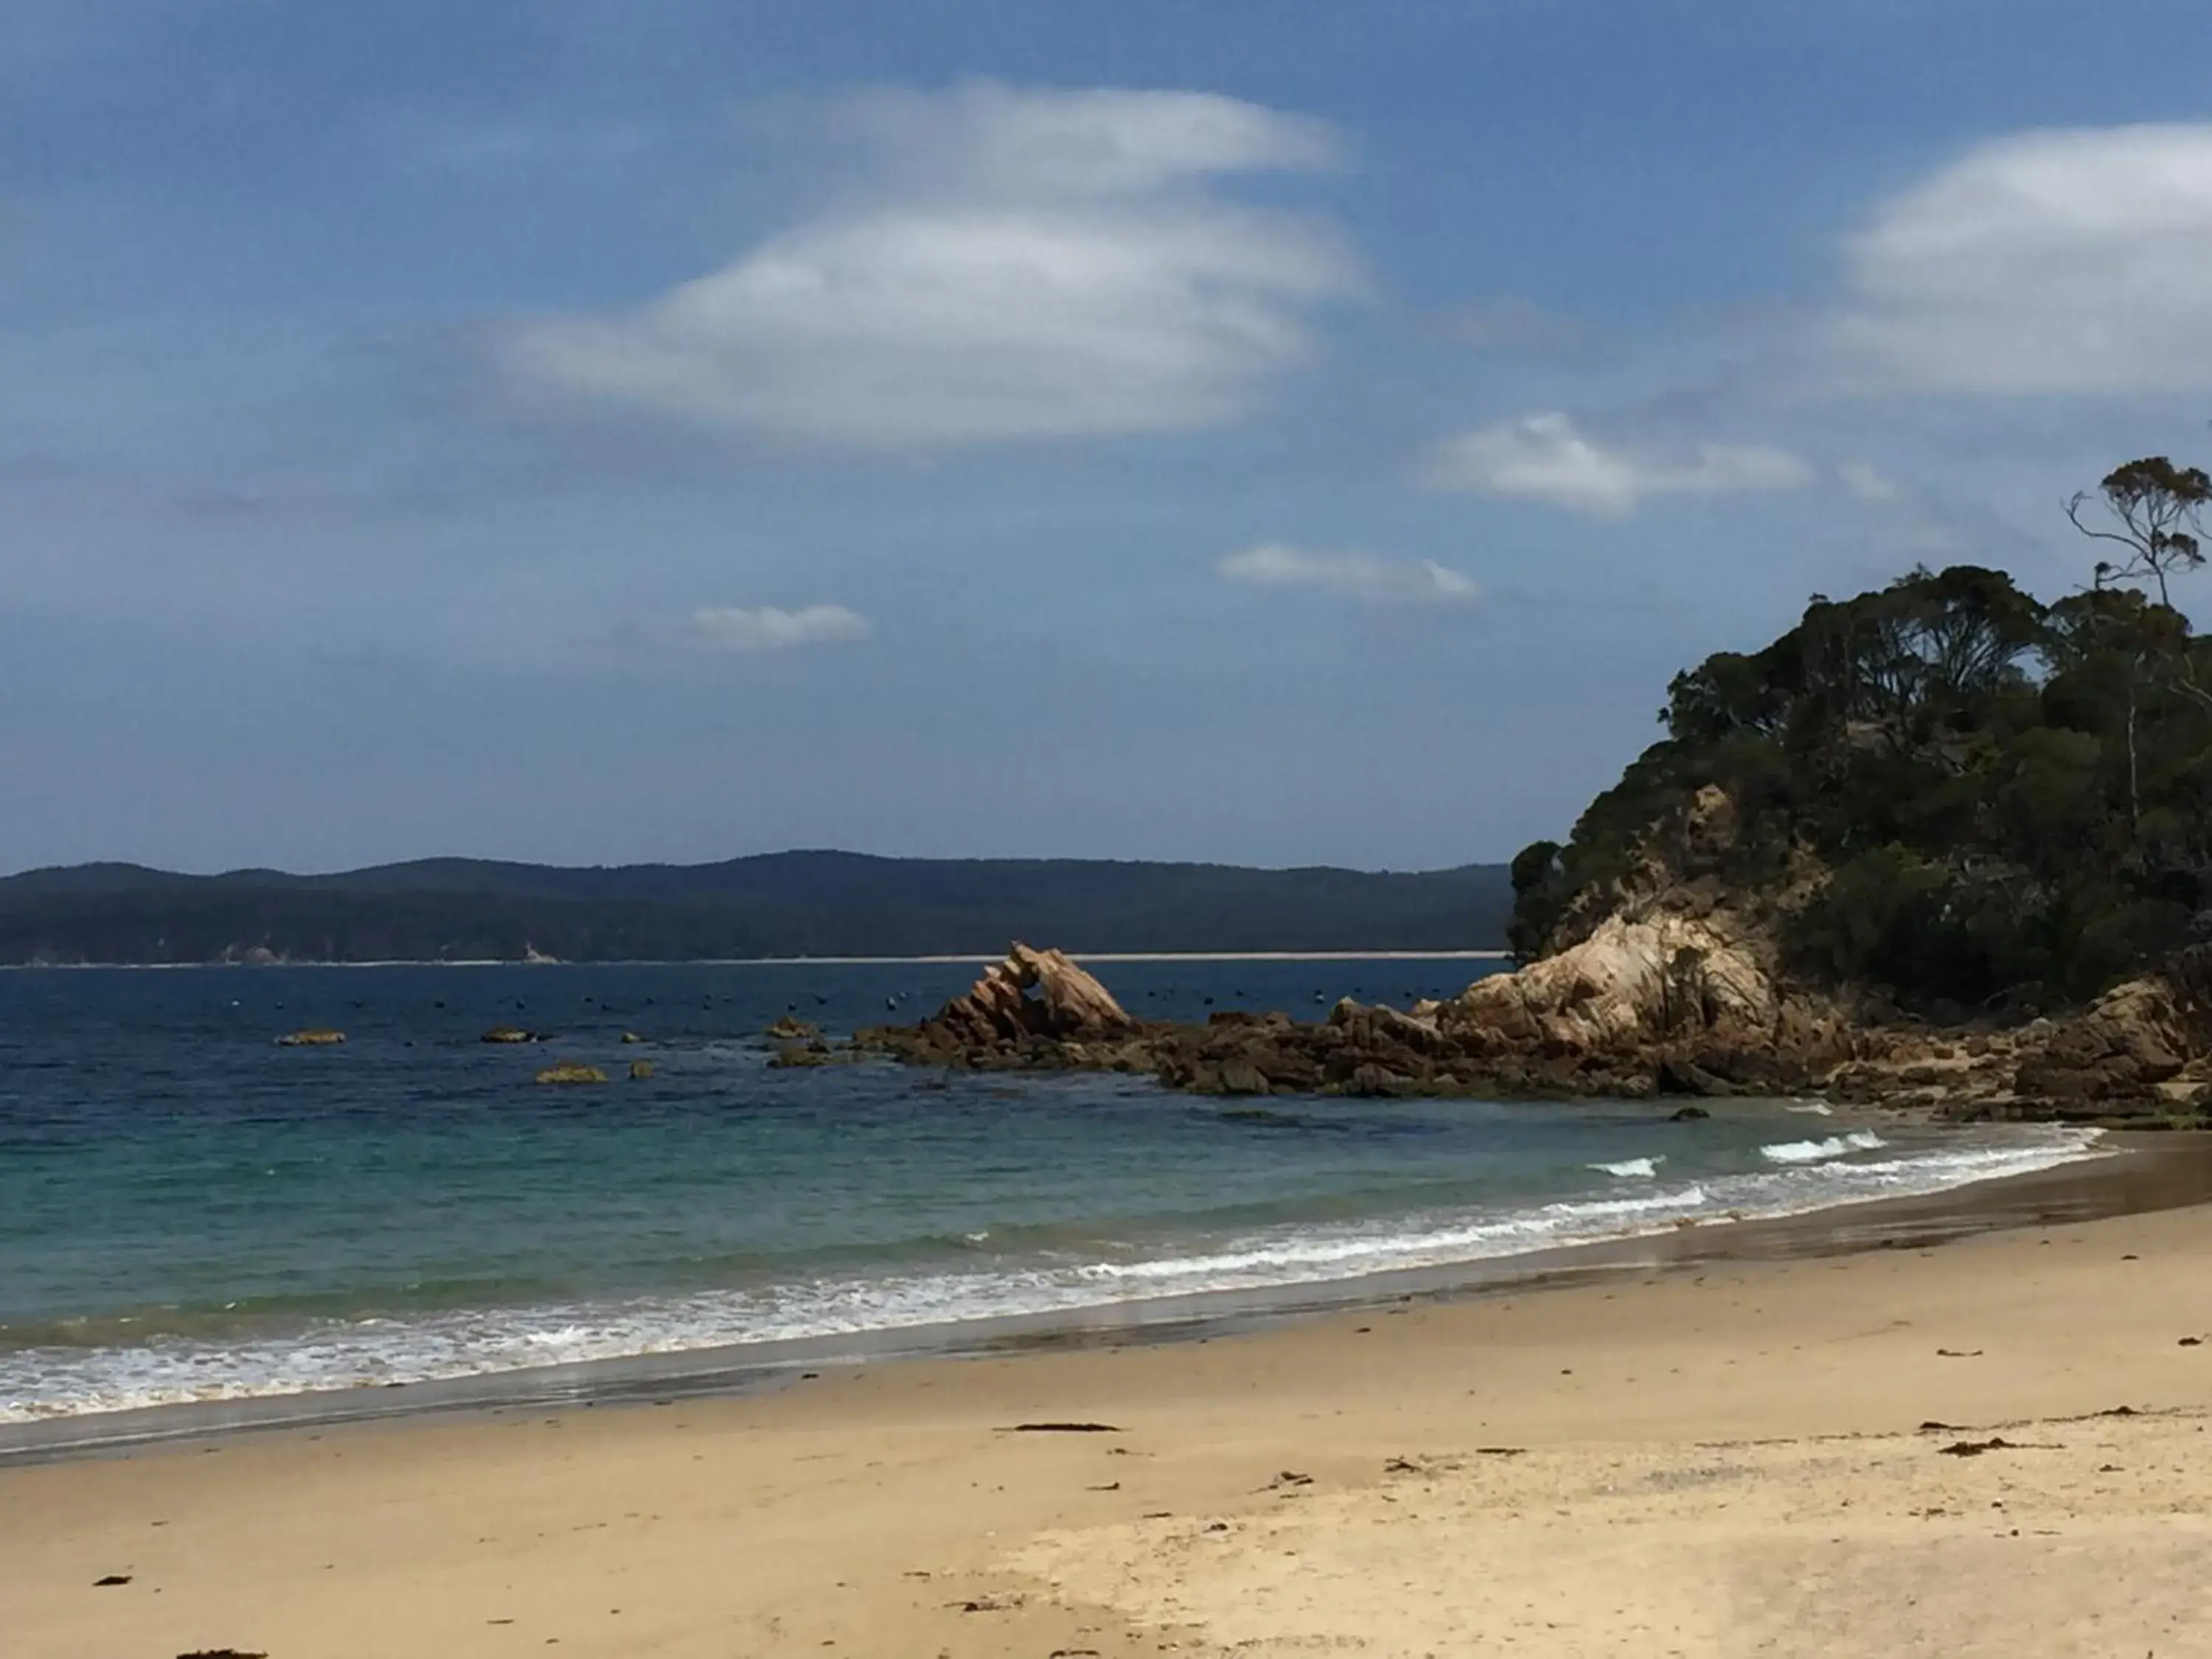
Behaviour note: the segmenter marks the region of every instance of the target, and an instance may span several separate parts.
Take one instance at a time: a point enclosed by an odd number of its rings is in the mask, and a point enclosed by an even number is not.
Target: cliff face
[[[1858,988],[1815,985],[1787,971],[1783,937],[1791,916],[1824,891],[1827,872],[1801,859],[1765,885],[1732,888],[1715,875],[1733,848],[1735,809],[1722,791],[1706,787],[1674,823],[1654,825],[1633,872],[1606,890],[1578,896],[1554,933],[1571,941],[1512,974],[1480,981],[1432,1012],[1442,1033],[1504,1058],[1528,1054],[1573,1058],[1583,1073],[1629,1083],[1648,1072],[1655,1086],[1718,1094],[1759,1085],[1826,1093],[1845,1100],[1919,1108],[1960,1118],[2181,1118],[2212,1109],[2212,951],[2179,952],[2063,1018],[1936,1024],[1905,1019]]]
[[[1579,896],[1555,928],[1552,951],[1512,973],[1479,980],[1453,1000],[1419,1010],[1457,1043],[1510,1066],[1536,1059],[1555,1075],[1563,1066],[1605,1090],[1636,1093],[1656,1088],[1698,1093],[1809,1089],[1854,1054],[1850,1023],[1832,1000],[1791,984],[1784,972],[1776,920],[1780,907],[1817,882],[1817,872],[1794,871],[1782,893],[1732,888],[1723,873],[1735,847],[1736,814],[1724,793],[1704,789],[1674,821],[1652,827],[1638,862],[1618,882]]]

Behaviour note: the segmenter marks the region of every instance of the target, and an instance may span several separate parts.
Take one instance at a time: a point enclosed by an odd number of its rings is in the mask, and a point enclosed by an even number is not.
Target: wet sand
[[[2202,1204],[2089,1219],[2101,1210],[2201,1198],[2212,1158],[2179,1139],[2159,1155],[1993,1185],[1974,1201],[2009,1229],[1963,1231],[1960,1205],[1705,1231],[1547,1285],[1476,1295],[1375,1285],[1369,1306],[1170,1343],[1054,1343],[1003,1354],[830,1369],[772,1394],[291,1428],[0,1469],[0,1600],[9,1650],[67,1659],[230,1649],[295,1656],[735,1655],[1437,1654],[2177,1655],[2212,1651],[2212,1215]]]

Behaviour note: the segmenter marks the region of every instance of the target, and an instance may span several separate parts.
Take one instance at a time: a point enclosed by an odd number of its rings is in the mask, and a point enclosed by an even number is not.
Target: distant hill
[[[998,952],[1014,937],[1082,952],[1482,949],[1501,946],[1513,897],[1505,866],[1480,865],[1413,874],[1089,860],[927,860],[801,850],[704,865],[564,867],[444,858],[311,877],[257,869],[200,878],[113,863],[49,868],[0,879],[0,964],[524,959],[531,951],[573,962]]]

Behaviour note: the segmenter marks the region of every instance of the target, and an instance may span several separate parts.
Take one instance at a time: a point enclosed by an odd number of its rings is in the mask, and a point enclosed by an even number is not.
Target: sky
[[[1377,0],[1372,3],[489,0],[337,8],[235,0],[9,0],[0,44],[0,870],[117,858],[183,869],[325,869],[447,853],[573,863],[713,860],[801,846],[914,855],[1162,858],[1408,869],[1502,860],[1574,816],[1651,738],[1670,675],[1716,650],[1755,648],[1814,594],[1857,592],[1920,563],[1993,563],[2055,597],[2094,562],[2059,508],[2124,459],[2212,454],[2212,76],[2199,1]]]

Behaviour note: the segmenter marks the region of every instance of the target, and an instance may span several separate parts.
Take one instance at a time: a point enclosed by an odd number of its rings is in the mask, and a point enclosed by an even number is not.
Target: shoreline
[[[1934,1192],[1850,1201],[1796,1212],[1668,1227],[1456,1262],[1396,1267],[1352,1277],[1109,1302],[1068,1309],[617,1357],[421,1381],[59,1414],[0,1425],[0,1467],[114,1455],[155,1447],[355,1425],[464,1421],[511,1410],[618,1407],[763,1395],[822,1373],[1000,1356],[1107,1348],[1164,1347],[1304,1324],[1336,1315],[1404,1302],[1449,1303],[1654,1273],[1674,1274],[1711,1263],[1777,1262],[1931,1245],[1989,1232],[2212,1205],[2212,1132],[2108,1135],[2095,1151],[2043,1169],[1964,1182]]]
[[[1248,1659],[1326,1651],[1395,1656],[1507,1651],[1547,1659],[1721,1659],[1753,1651],[1869,1659],[1911,1654],[2160,1655],[2212,1650],[2201,1559],[2212,1487],[2201,1453],[2212,1420],[2212,1206],[2144,1209],[2202,1194],[2205,1157],[2166,1154],[2108,1160],[2088,1184],[2056,1170],[2013,1182],[1995,1229],[1987,1203],[1883,1220],[1884,1249],[1866,1216],[1826,1241],[1728,1240],[1735,1254],[1642,1262],[1492,1294],[1416,1296],[1173,1343],[1070,1344],[833,1370],[771,1392],[601,1410],[585,1403],[206,1438],[114,1455],[0,1467],[0,1599],[20,1646],[49,1659],[234,1651],[287,1659],[507,1659],[550,1650],[566,1659],[784,1659],[947,1654],[963,1659]]]

